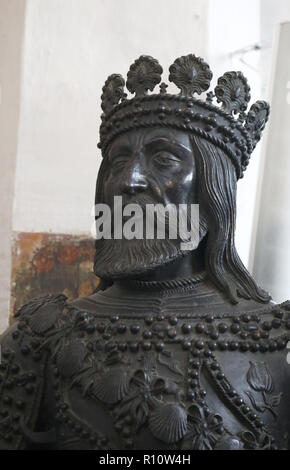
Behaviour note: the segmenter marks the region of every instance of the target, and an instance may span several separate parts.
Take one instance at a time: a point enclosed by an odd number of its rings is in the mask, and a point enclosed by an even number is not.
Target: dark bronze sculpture
[[[242,264],[234,245],[236,183],[247,167],[251,153],[260,138],[269,114],[269,105],[260,100],[246,113],[251,91],[241,72],[229,72],[219,79],[214,92],[208,92],[205,101],[195,97],[209,88],[212,72],[202,59],[189,55],[176,60],[170,68],[169,79],[181,90],[179,95],[167,94],[165,84],[161,82],[159,94],[148,94],[161,80],[162,69],[155,59],[143,55],[131,66],[126,85],[134,97],[128,99],[124,92],[125,83],[121,75],[110,75],[103,89],[102,102],[103,112],[99,143],[103,157],[96,188],[96,202],[112,206],[114,196],[122,195],[126,203],[134,202],[143,207],[149,203],[200,204],[200,243],[193,251],[181,250],[179,240],[113,240],[101,239],[96,241],[95,273],[102,278],[100,290],[92,295],[69,303],[63,295],[34,299],[17,312],[17,320],[2,337],[0,432],[1,447],[11,449],[33,448],[68,449],[289,449],[290,413],[290,370],[286,360],[286,346],[290,336],[290,303],[274,304],[267,293],[260,288]],[[221,105],[213,103],[214,96]]]

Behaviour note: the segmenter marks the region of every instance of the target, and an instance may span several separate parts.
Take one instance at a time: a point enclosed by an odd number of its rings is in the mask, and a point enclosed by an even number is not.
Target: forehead
[[[167,142],[174,144],[178,144],[190,149],[190,144],[189,137],[187,133],[179,130],[162,127],[158,127],[151,129],[142,129],[132,130],[125,133],[115,138],[110,147],[109,151],[114,148],[121,146],[128,146],[132,148],[141,147],[146,145],[150,143],[155,140],[161,139]]]

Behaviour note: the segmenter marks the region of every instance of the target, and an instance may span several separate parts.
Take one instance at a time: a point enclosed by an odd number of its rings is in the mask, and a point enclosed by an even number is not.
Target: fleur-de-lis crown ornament
[[[223,150],[232,161],[235,166],[238,178],[242,177],[247,166],[252,152],[259,140],[269,116],[269,105],[264,101],[258,101],[252,105],[247,114],[248,104],[250,100],[250,88],[246,79],[241,72],[227,72],[219,78],[214,91],[208,91],[205,101],[197,97],[210,88],[212,73],[208,65],[202,58],[190,54],[176,59],[169,69],[169,81],[174,83],[181,92],[174,94],[169,94],[166,90],[167,86],[163,81],[159,87],[159,93],[151,93],[160,82],[163,70],[157,60],[149,56],[142,55],[131,65],[127,77],[126,85],[127,89],[133,96],[129,98],[125,92],[125,80],[120,74],[111,74],[106,81],[102,91],[101,104],[103,110],[99,145],[104,156],[111,141],[117,136],[128,131],[144,127],[155,127],[159,126],[178,129],[190,132],[206,139]]]

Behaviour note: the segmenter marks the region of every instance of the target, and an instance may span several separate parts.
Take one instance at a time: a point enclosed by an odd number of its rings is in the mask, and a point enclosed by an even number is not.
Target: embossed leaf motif
[[[180,57],[170,66],[169,71],[170,72],[169,79],[172,82],[181,90],[181,95],[187,97],[192,97],[195,93],[200,94],[209,88],[212,77],[212,73],[208,65],[203,60],[203,59],[192,54]]]
[[[267,366],[264,362],[256,362],[254,363],[250,362],[250,367],[247,373],[247,380],[249,384],[256,392],[260,392],[262,394],[258,397],[250,391],[245,391],[250,400],[253,407],[258,411],[262,413],[267,409],[276,419],[277,415],[274,409],[276,407],[280,404],[282,393],[275,395],[270,395],[274,390],[274,385],[272,377],[270,372]]]
[[[96,341],[89,341],[87,344],[87,349],[93,353],[93,357],[90,357],[88,362],[79,372],[73,379],[71,383],[71,388],[75,385],[81,386],[82,390],[82,395],[86,396],[89,394],[93,394],[94,387],[98,382],[99,378],[99,374],[104,370],[104,366],[108,356],[114,355],[114,351],[109,352],[106,357],[104,350],[105,346],[105,342],[101,339]]]
[[[148,90],[152,91],[158,83],[160,83],[163,70],[158,61],[150,56],[143,55],[138,58],[130,67],[130,69],[127,75],[127,80],[126,85],[129,91],[136,94],[136,97],[143,96],[147,94]]]
[[[283,395],[282,391],[281,393],[272,396],[269,401],[269,405],[272,407],[276,407],[280,404],[281,398]]]
[[[218,79],[218,83],[215,89],[215,93],[218,102],[222,102],[222,106],[225,111],[231,114],[246,111],[248,103],[250,99],[250,88],[248,84],[247,80],[241,72],[226,72],[223,76]]]
[[[276,407],[280,404],[281,398],[283,394],[284,393],[281,393],[267,397],[266,392],[263,391],[261,397],[262,395],[262,400],[255,397],[253,393],[249,391],[245,391],[246,394],[250,400],[252,405],[255,409],[261,413],[262,413],[267,410],[275,417],[273,418],[277,418],[277,414],[274,409]]]
[[[38,309],[35,314],[30,317],[28,322],[30,327],[32,331],[38,334],[41,334],[47,331],[51,328],[55,326],[58,317],[60,316],[61,310],[60,306],[54,303],[42,306]]]
[[[101,98],[101,106],[104,112],[107,113],[116,105],[117,105],[122,98],[124,94],[124,88],[125,82],[122,76],[118,74],[111,74],[106,81],[102,91],[103,91]]]
[[[270,393],[274,390],[274,385],[272,377],[269,370],[267,366],[264,362],[254,362],[254,363],[250,361],[250,367],[247,373],[247,380],[250,386],[256,391]]]
[[[56,310],[57,308],[60,312],[64,306],[65,302],[67,298],[66,296],[62,294],[54,296],[50,294],[51,295],[44,296],[30,300],[30,301],[22,306],[14,315],[15,318],[20,317],[28,317],[35,313],[39,308],[43,306],[47,308],[51,304]]]
[[[33,314],[36,311],[43,305],[51,300],[51,296],[49,295],[50,296],[41,297],[37,299],[33,299],[31,300],[27,303],[22,306],[14,315],[15,318],[29,316]]]
[[[250,391],[245,391],[246,394],[250,400],[253,407],[258,411],[262,413],[263,412],[267,409],[266,408],[264,401],[256,399],[256,398],[252,392]]]

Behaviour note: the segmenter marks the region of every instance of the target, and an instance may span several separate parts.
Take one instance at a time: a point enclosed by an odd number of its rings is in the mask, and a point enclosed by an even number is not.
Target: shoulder
[[[29,325],[33,332],[41,334],[51,328],[61,315],[66,304],[67,297],[62,294],[57,295],[48,295],[33,299],[21,307],[15,315],[14,318],[25,325]]]
[[[0,342],[2,355],[7,354],[7,351],[13,351],[14,355],[20,356],[21,360],[27,362],[42,363],[45,355],[55,352],[64,341],[73,332],[84,328],[88,322],[88,315],[85,310],[73,302],[67,302],[67,297],[62,294],[57,295],[49,295],[33,299],[29,302],[21,307],[19,311],[15,314],[15,322],[0,336]]]
[[[1,351],[3,356],[8,350],[12,350],[16,354],[36,362],[40,361],[46,353],[54,352],[58,344],[62,342],[65,337],[69,336],[69,333],[83,327],[88,321],[88,316],[84,310],[73,303],[67,302],[66,295],[61,294],[57,295],[49,295],[33,299],[22,307],[15,315],[15,322],[4,332],[0,338]]]
[[[58,330],[65,307],[66,298],[61,295],[58,296],[47,296],[32,300],[23,306],[15,315],[15,322],[1,335],[0,342],[1,351],[0,370],[0,449],[17,449],[26,448],[27,443],[23,433],[23,426],[33,430],[38,419],[41,408],[41,402],[44,390],[45,384],[47,358],[49,354],[49,345],[48,338],[53,330]]]
[[[46,332],[55,326],[60,318],[64,309],[66,301],[66,297],[63,295],[52,296],[54,295],[48,295],[34,299],[33,299],[19,309],[14,317],[15,321],[13,323],[0,337],[0,343],[2,347],[2,354],[3,352],[3,346],[22,344],[24,341],[25,345],[30,337],[30,345],[34,350],[33,345],[36,342],[31,340],[45,336]]]

